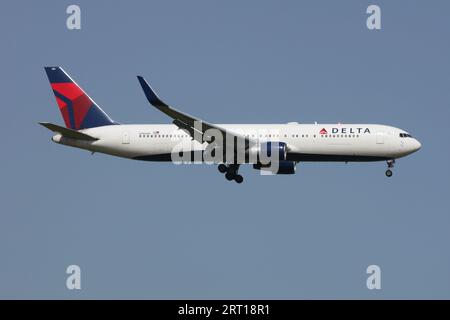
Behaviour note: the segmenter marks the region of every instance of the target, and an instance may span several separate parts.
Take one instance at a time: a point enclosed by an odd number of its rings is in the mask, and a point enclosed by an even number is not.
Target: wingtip
[[[158,107],[165,106],[163,107],[169,106],[163,102],[154,91],[145,79],[141,76],[137,76],[138,79],[146,97],[149,102],[153,105]]]
[[[52,128],[53,124],[49,122],[38,122],[38,124],[52,131],[53,131]]]
[[[140,84],[144,91],[146,91],[150,89],[152,91],[153,91],[150,86],[147,82],[143,76],[138,75],[137,78]]]
[[[137,78],[141,86],[144,91],[144,92],[148,90],[149,85],[145,80],[143,77],[138,75]]]

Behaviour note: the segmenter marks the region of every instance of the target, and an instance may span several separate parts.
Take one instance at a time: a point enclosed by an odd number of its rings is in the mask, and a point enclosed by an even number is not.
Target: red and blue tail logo
[[[80,87],[73,81],[63,69],[59,67],[45,67],[45,69],[61,113],[67,128],[77,130],[89,128],[116,124]]]

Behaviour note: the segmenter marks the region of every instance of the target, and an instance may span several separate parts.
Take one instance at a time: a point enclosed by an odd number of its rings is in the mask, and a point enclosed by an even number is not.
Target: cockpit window
[[[400,137],[403,138],[408,138],[406,137],[412,138],[412,136],[410,134],[406,133],[400,133]]]

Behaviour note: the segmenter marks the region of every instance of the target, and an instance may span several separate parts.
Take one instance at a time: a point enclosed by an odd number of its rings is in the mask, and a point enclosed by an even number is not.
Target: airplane
[[[38,123],[55,133],[51,139],[55,143],[124,158],[147,161],[170,162],[182,159],[181,163],[203,162],[215,164],[227,180],[242,183],[244,178],[239,173],[240,165],[251,164],[263,174],[295,174],[297,163],[314,161],[325,162],[356,162],[387,161],[386,177],[392,177],[395,160],[417,152],[421,147],[421,143],[404,130],[392,126],[373,124],[300,124],[296,122],[290,122],[286,124],[212,124],[171,107],[160,98],[142,76],[137,77],[145,96],[149,103],[172,119],[172,124],[120,124],[107,115],[61,67],[44,67],[64,121],[65,126],[44,122]],[[210,161],[205,161],[208,154]]]

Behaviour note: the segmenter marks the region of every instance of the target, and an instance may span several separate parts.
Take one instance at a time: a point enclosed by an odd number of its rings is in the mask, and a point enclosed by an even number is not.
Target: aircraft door
[[[122,144],[129,144],[130,142],[130,137],[128,132],[126,131],[124,131],[122,135]]]
[[[376,137],[376,143],[379,144],[384,144],[384,133],[382,132],[377,132]]]

